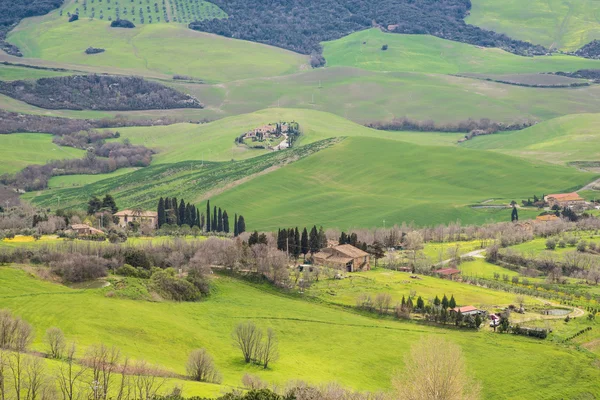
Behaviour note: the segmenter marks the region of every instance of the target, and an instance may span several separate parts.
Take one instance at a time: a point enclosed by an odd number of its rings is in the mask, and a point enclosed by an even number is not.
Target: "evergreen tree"
[[[171,208],[173,212],[174,221],[171,223],[175,224],[180,225],[179,218],[178,204],[179,204],[177,199],[178,198],[174,197],[171,202]]]
[[[219,232],[223,232],[223,217],[221,208],[218,208],[217,223],[217,231]]]
[[[454,309],[456,306],[456,302],[453,295],[452,295],[449,301],[448,306],[450,309]]]
[[[315,254],[316,253],[320,250],[319,245],[319,239],[318,232],[316,226],[313,226],[313,227],[310,232],[309,239],[309,246],[311,254]]]
[[[180,226],[186,223],[186,204],[184,200],[182,199],[181,199],[179,207],[179,211],[178,218],[179,219],[178,223]]]
[[[302,233],[301,242],[301,252],[303,255],[305,259],[306,257],[307,252],[308,254],[310,248],[309,245],[308,233],[306,228],[304,228]]]
[[[443,308],[443,309],[447,309],[449,306],[449,302],[447,296],[446,297],[445,293],[442,299],[441,304]]]
[[[258,243],[259,241],[259,235],[257,231],[254,231],[250,236],[248,241],[248,245],[251,246],[252,246]]]
[[[422,299],[420,295],[417,300],[417,308],[422,311],[423,311],[425,307],[423,299]],[[438,300],[439,302],[439,299]]]
[[[99,211],[102,207],[102,201],[97,197],[95,196],[90,199],[88,203],[88,207],[87,211],[88,215],[92,215]]]
[[[158,216],[157,218],[158,226],[159,228],[163,226],[164,225],[166,221],[165,202],[162,196],[159,200],[157,212]]]
[[[237,237],[239,235],[238,228],[238,218],[237,213],[235,213],[234,218],[234,237]]]
[[[238,218],[238,236],[246,231],[246,226],[244,217],[241,214]]]
[[[404,294],[401,301],[401,309],[404,309],[406,306],[406,302]]]
[[[325,248],[327,248],[328,243],[327,238],[322,226],[319,229],[318,235],[319,241],[319,250]]]
[[[438,296],[436,294],[436,296],[434,300],[434,305],[436,306],[440,306],[441,304],[441,302]]]
[[[409,297],[407,301],[407,307],[409,311],[412,311],[414,309],[414,305],[411,297]]]
[[[347,237],[346,233],[342,231],[340,236],[339,241],[338,239],[340,245],[346,244],[347,242]]]
[[[106,194],[102,202],[102,208],[110,209],[112,214],[116,214],[118,212],[118,208],[114,199],[110,194]]]
[[[352,233],[349,237],[349,244],[356,247],[358,243],[358,238],[356,233]]]
[[[199,222],[199,218],[197,218],[197,210],[195,206],[196,205],[191,205],[191,226],[197,226]]]
[[[293,256],[296,250],[295,249],[295,232],[293,228],[290,228],[287,232],[287,237],[288,255]]]
[[[171,209],[171,202],[170,198],[166,197],[164,201],[164,206],[166,212],[168,210]]]
[[[196,225],[201,229],[203,229],[204,226],[203,215],[201,216],[199,211],[197,208],[196,213]]]
[[[294,241],[295,239],[294,248],[294,258],[297,259],[300,255],[302,250],[301,245],[301,240],[298,228],[296,227],[294,231]]]
[[[258,242],[259,244],[263,244],[267,245],[268,244],[268,240],[267,236],[263,233],[261,233],[258,238]]]
[[[514,222],[518,221],[519,217],[518,216],[518,212],[516,206],[513,206],[511,218],[511,221]]]
[[[210,200],[207,201],[206,212],[206,232],[210,232],[211,230],[211,223],[210,204]]]
[[[212,231],[219,232],[218,228],[217,215],[217,208],[215,205],[213,208]]]
[[[460,309],[456,315],[456,319],[455,320],[456,326],[459,326],[461,322],[462,322],[464,317],[463,316],[462,311],[461,313]]]
[[[222,220],[223,218],[223,232],[228,233],[230,232],[229,218],[226,209],[223,213]]]
[[[283,233],[285,232],[285,228],[284,230],[280,229],[278,229],[277,242],[277,249],[281,251],[285,251],[285,243]]]

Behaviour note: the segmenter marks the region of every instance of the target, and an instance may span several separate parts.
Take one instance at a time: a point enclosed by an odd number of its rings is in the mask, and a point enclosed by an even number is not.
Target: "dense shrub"
[[[72,14],[69,18],[68,22],[74,22],[79,20],[79,15],[77,14]]]
[[[114,28],[135,28],[135,26],[131,21],[123,19],[118,19],[111,22],[110,26]]]
[[[123,255],[124,261],[125,263],[137,268],[142,268],[150,271],[151,266],[152,266],[149,258],[145,250],[138,248],[129,247],[124,250]]]
[[[60,260],[51,262],[50,265],[52,272],[63,278],[64,281],[69,282],[83,282],[107,276],[110,263],[108,260],[96,256],[92,256],[77,254],[67,254]]]
[[[151,274],[147,269],[131,267],[133,266],[126,264],[116,269],[116,274],[121,276],[137,278],[146,279],[150,278]]]
[[[153,273],[151,280],[153,288],[162,296],[170,300],[179,301],[196,301],[200,299],[201,295],[198,289],[191,283],[185,280],[175,277],[174,269],[170,269],[166,270],[163,270]]]
[[[268,0],[216,0],[212,2],[228,13],[228,18],[197,21],[190,24],[190,28],[235,38],[254,41],[285,48],[305,54],[321,53],[321,42],[340,38],[354,32],[373,27],[375,25],[386,27],[392,32],[407,34],[431,34],[442,38],[474,44],[487,47],[499,47],[508,51],[524,55],[544,54],[548,51],[544,47],[512,39],[504,35],[482,29],[465,23],[464,19],[471,7],[471,0],[378,0],[295,0],[275,2]]]
[[[106,49],[100,48],[88,47],[85,51],[86,54],[98,54],[106,51],[104,50]]]
[[[33,81],[27,81],[21,80],[9,82],[0,81],[0,92],[11,97],[42,108],[84,110],[82,109],[103,110],[139,110],[185,108],[203,108],[202,104],[195,98],[161,84],[138,77],[99,75],[79,75],[59,77],[43,78]]]

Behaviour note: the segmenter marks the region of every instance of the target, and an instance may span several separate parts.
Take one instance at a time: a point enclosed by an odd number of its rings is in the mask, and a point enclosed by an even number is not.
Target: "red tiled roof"
[[[445,268],[447,269],[441,269],[434,271],[438,274],[445,275],[452,275],[461,273],[461,271],[457,269],[449,268]]]
[[[554,199],[558,201],[580,201],[584,200],[579,196],[579,194],[575,192],[571,192],[573,193],[555,194],[545,196],[549,199]]]
[[[462,307],[457,307],[453,309],[452,310],[452,311],[464,313],[469,312],[478,311],[478,309],[476,307],[472,306],[464,306]]]

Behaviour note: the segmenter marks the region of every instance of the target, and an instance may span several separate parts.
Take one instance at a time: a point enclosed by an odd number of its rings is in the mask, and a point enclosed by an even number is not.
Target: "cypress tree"
[[[407,301],[407,306],[410,312],[412,309],[413,311],[414,305],[411,297],[409,297]]]
[[[420,295],[417,300],[417,308],[422,311],[424,310],[424,302]],[[436,297],[437,299],[437,296]],[[439,302],[439,299],[438,300]]]
[[[165,211],[170,209],[171,207],[171,202],[170,198],[166,197],[164,201],[164,205]]]
[[[404,295],[403,295],[401,303],[401,307],[403,310],[406,306],[406,301]]]
[[[295,252],[295,232],[293,228],[290,228],[287,232],[287,243],[289,255],[293,255]]]
[[[440,306],[441,304],[441,302],[438,296],[436,294],[436,296],[434,300],[434,305],[436,306]]]
[[[110,209],[112,214],[114,214],[118,212],[118,208],[114,199],[110,194],[106,194],[102,202],[102,208],[106,208]]]
[[[346,233],[342,231],[340,237],[338,241],[340,245],[346,244],[347,237]]]
[[[202,220],[198,209],[196,209],[196,224],[201,230],[203,227],[203,222]]]
[[[278,230],[277,239],[277,249],[281,251],[283,250],[283,249],[282,231],[280,227]]]
[[[191,209],[190,212],[191,220],[190,222],[192,227],[198,225],[197,212],[195,205],[191,205],[190,208]]]
[[[171,203],[171,209],[173,210],[173,214],[175,221],[172,222],[175,224],[180,225],[179,218],[178,206],[178,202],[176,197],[173,197]]]
[[[241,214],[238,218],[238,236],[246,231],[246,226],[244,217]]]
[[[452,295],[449,301],[449,304],[448,305],[450,309],[454,309],[456,306],[456,302],[453,295]]]
[[[449,307],[449,302],[447,297],[444,293],[443,299],[442,297],[442,301],[441,303],[443,308],[446,309]]]
[[[159,199],[157,213],[158,215],[157,220],[159,229],[163,225],[164,225],[166,221],[165,202],[163,198],[162,197]]]
[[[207,201],[206,218],[206,232],[210,232],[211,230],[211,223],[210,204],[210,200]]]
[[[298,228],[296,227],[294,231],[294,241],[295,239],[294,248],[294,258],[297,259],[301,253],[301,240]]]
[[[308,233],[306,228],[304,228],[302,233],[301,242],[301,252],[304,256],[305,259],[306,255],[309,251],[309,246]]]
[[[223,213],[223,230],[225,233],[229,233],[230,231],[229,220],[227,212],[226,213],[226,209]]]
[[[219,208],[218,211],[217,224],[217,228],[218,232],[222,232],[224,231],[223,226],[223,217],[221,208]]]
[[[219,232],[217,218],[217,208],[215,205],[213,208],[213,209],[212,230],[218,232]]]
[[[309,245],[310,251],[312,254],[316,253],[320,250],[319,247],[319,237],[318,232],[316,226],[313,226],[313,227],[310,232],[309,239]]]
[[[180,226],[187,223],[186,220],[186,205],[183,199],[181,199],[179,207],[179,212],[178,216],[179,220],[179,224]]]
[[[237,237],[239,235],[238,228],[238,218],[237,213],[235,213],[234,218],[234,237]]]
[[[512,214],[511,217],[511,221],[513,222],[517,222],[519,220],[518,213],[516,206],[513,206]]]
[[[318,235],[319,243],[319,250],[327,247],[327,238],[324,231],[322,225],[319,229]]]

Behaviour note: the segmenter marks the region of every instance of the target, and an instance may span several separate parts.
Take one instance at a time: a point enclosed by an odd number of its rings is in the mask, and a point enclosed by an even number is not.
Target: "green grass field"
[[[46,70],[30,68],[0,64],[0,80],[7,81],[19,80],[24,79],[37,79],[47,77],[63,76],[71,74],[69,72]]]
[[[212,354],[224,377],[223,386],[188,383],[185,390],[186,395],[215,395],[220,389],[239,385],[244,373],[257,374],[267,381],[283,383],[291,379],[301,379],[314,383],[335,381],[345,386],[363,390],[389,389],[391,376],[395,370],[402,370],[404,357],[411,344],[423,336],[443,334],[447,339],[460,345],[465,353],[470,373],[482,383],[484,399],[506,399],[539,397],[556,399],[580,395],[594,396],[600,394],[596,382],[600,377],[600,371],[593,366],[595,359],[591,354],[546,342],[510,335],[494,334],[484,327],[480,332],[458,331],[358,315],[336,307],[283,296],[265,287],[250,285],[230,278],[216,277],[214,294],[206,301],[198,303],[155,303],[104,297],[112,288],[85,291],[71,289],[35,279],[20,270],[3,267],[0,271],[0,282],[4,291],[0,295],[0,307],[7,307],[33,324],[36,331],[35,349],[44,350],[42,339],[44,330],[52,326],[61,326],[69,340],[75,340],[82,346],[100,342],[118,346],[126,355],[158,364],[182,374],[187,355],[193,348],[204,347]],[[249,319],[254,320],[261,326],[272,326],[280,339],[280,359],[267,371],[243,364],[237,351],[231,344],[230,333],[237,323]],[[512,379],[515,364],[519,365],[519,380]],[[478,292],[476,288],[465,286],[464,290]],[[378,283],[386,286],[385,277]]]
[[[404,35],[384,32],[375,28],[352,34],[337,40],[324,43],[324,55],[329,66],[348,66],[377,71],[416,72],[429,73],[452,74],[472,72],[498,74],[567,71],[588,68],[599,68],[600,61],[560,55],[533,57],[524,57],[493,48],[487,48],[450,41],[427,35]],[[388,45],[388,49],[383,52],[382,45]]]
[[[99,67],[105,72],[110,73],[112,68],[118,68],[119,72],[129,71],[130,74],[142,74],[146,71],[170,75],[180,74],[211,82],[280,75],[296,72],[307,62],[307,57],[274,47],[197,32],[178,24],[147,24],[131,29],[110,28],[109,22],[84,19],[71,23],[55,11],[46,16],[26,19],[14,30],[10,33],[8,40],[18,46],[26,57],[40,58],[63,63],[89,65]],[[83,52],[90,46],[104,48],[104,53],[88,55]]]
[[[112,21],[120,18],[132,21],[136,25],[141,24],[188,23],[199,20],[217,18],[224,18],[228,15],[214,4],[203,0],[166,0],[162,2],[146,0],[141,1],[119,0],[69,0],[67,4],[63,6],[63,19],[68,19],[67,13],[78,14],[81,19],[95,19],[105,21]]]
[[[16,172],[31,164],[43,164],[48,161],[60,159],[80,158],[84,155],[84,151],[72,148],[59,146],[52,143],[52,136],[47,134],[27,133],[16,133],[18,134],[0,135],[0,174]]]
[[[74,187],[77,187],[96,182],[101,180],[119,176],[133,172],[138,168],[123,168],[107,174],[85,175],[69,175],[52,177],[49,181],[48,186],[50,189]]]
[[[600,114],[579,114],[577,115],[569,115],[543,122],[521,131],[502,133],[479,137],[461,144],[461,147],[484,150],[492,150],[521,157],[547,161],[551,163],[562,164],[577,161],[597,161],[600,157],[600,148],[597,144],[600,134],[596,127],[600,121]]]
[[[527,162],[517,158],[453,148],[420,146],[388,140],[367,138],[348,138],[341,143],[269,174],[261,176],[211,199],[229,209],[235,208],[251,222],[251,229],[276,229],[283,226],[322,224],[323,226],[347,229],[358,226],[367,227],[379,226],[384,219],[390,224],[414,221],[418,224],[431,224],[461,219],[463,223],[483,222],[489,219],[508,220],[508,210],[494,211],[474,210],[467,206],[490,198],[505,199],[520,198],[534,192],[560,191],[576,187],[590,180],[594,176],[562,167]],[[265,207],[265,196],[273,200]]]
[[[571,51],[579,48],[595,39],[600,39],[600,27],[597,22],[600,15],[600,5],[597,1],[591,0],[564,1],[560,0],[531,0],[527,1],[511,0],[496,1],[492,0],[473,0],[471,13],[465,22],[505,34],[513,38],[527,41],[551,48]]]

